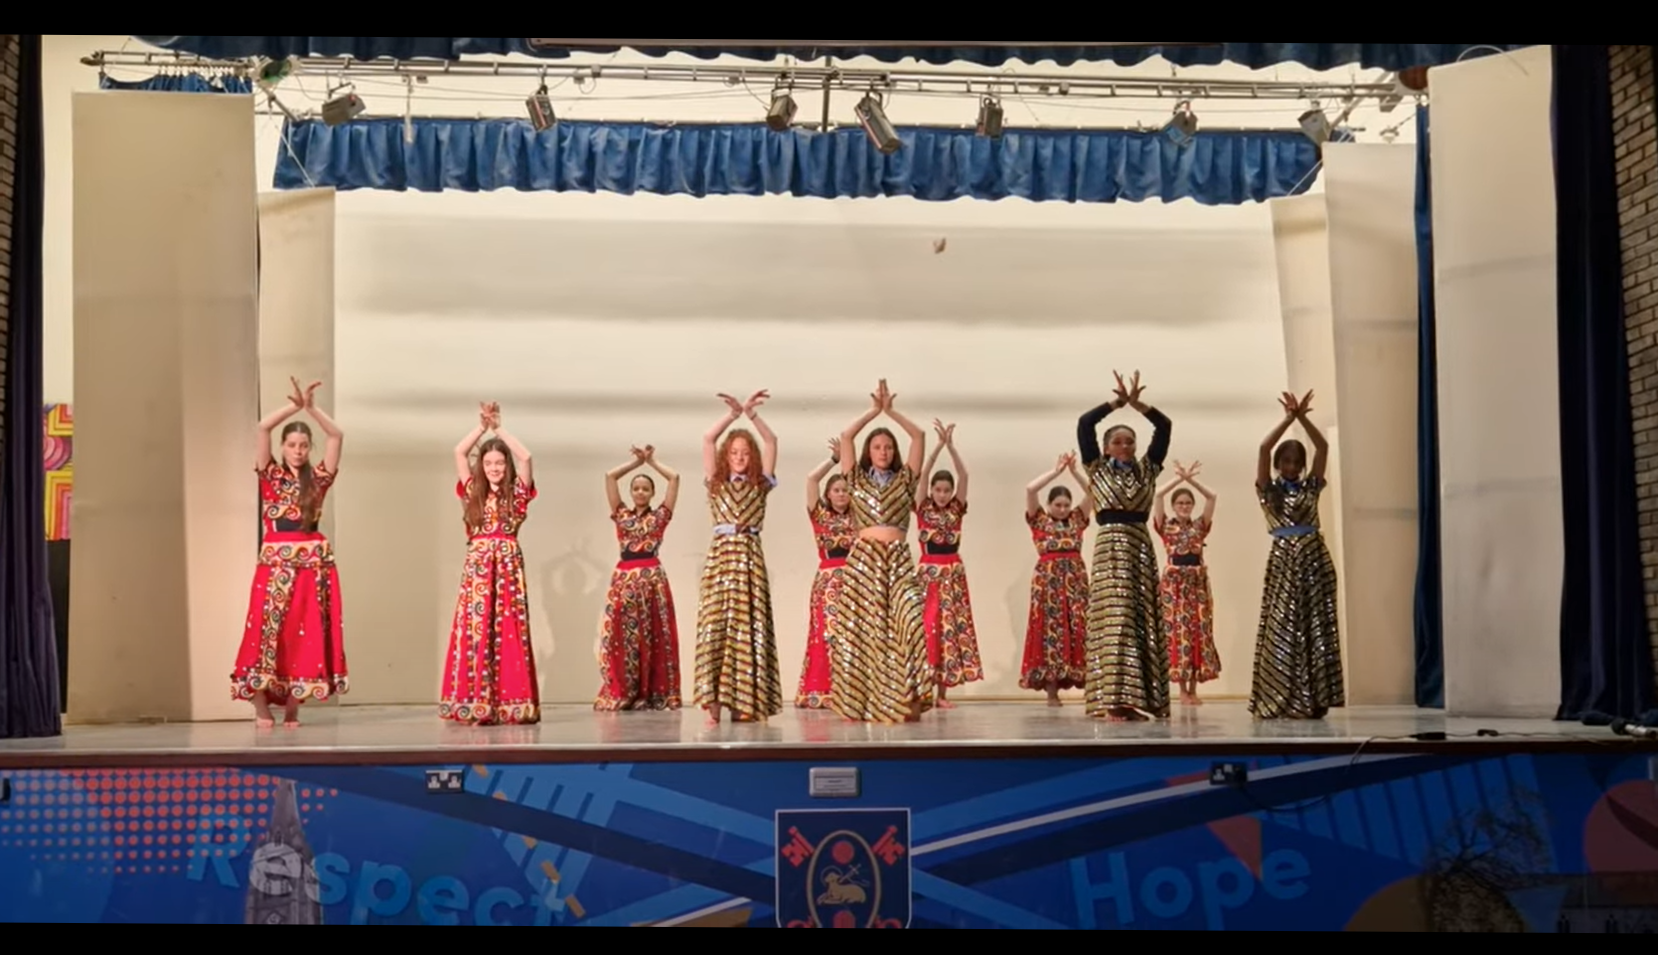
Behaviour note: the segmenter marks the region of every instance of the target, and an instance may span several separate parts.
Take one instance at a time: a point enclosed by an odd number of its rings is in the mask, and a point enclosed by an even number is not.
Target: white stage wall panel
[[[1415,694],[1414,596],[1417,562],[1417,401],[1419,328],[1415,231],[1416,149],[1408,145],[1332,144],[1325,147],[1323,176],[1326,198],[1336,397],[1342,450],[1339,470],[1330,472],[1340,492],[1349,705],[1414,705]]]
[[[1559,699],[1559,646],[1563,551],[1558,400],[1557,253],[1551,134],[1551,55],[1546,46],[1432,70],[1432,151],[1438,339],[1445,681],[1447,710],[1457,716],[1544,717],[1555,714]]]
[[[1344,661],[1348,658],[1347,585],[1343,545],[1343,495],[1339,394],[1330,270],[1330,224],[1325,195],[1312,194],[1269,202],[1273,221],[1286,377],[1256,400],[1261,410],[1258,430],[1249,436],[1255,449],[1285,414],[1278,400],[1283,390],[1293,391],[1299,398],[1315,391],[1312,419],[1327,439],[1329,488],[1321,498],[1321,524],[1338,573],[1338,614],[1340,618]],[[1300,427],[1295,425],[1284,437],[1300,439],[1312,455],[1312,449]],[[1269,546],[1263,526],[1256,522],[1263,551]],[[1259,512],[1252,489],[1250,503]],[[1350,686],[1352,678],[1350,666],[1346,675]]]
[[[200,720],[246,715],[230,698],[228,681],[246,613],[248,588],[257,555],[251,428],[257,413],[256,205],[253,98],[108,91],[76,95],[74,102],[74,275],[77,444],[69,716],[77,721]]]

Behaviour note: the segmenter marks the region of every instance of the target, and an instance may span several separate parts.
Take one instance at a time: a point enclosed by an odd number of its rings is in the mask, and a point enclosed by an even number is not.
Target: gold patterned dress
[[[929,665],[924,620],[925,601],[907,539],[888,544],[860,538],[848,553],[843,585],[826,620],[833,689],[830,708],[847,719],[860,722],[898,723],[912,719],[918,703],[923,711],[932,705],[934,676]],[[906,532],[915,503],[915,474],[906,468],[894,474],[859,470],[848,476],[852,509],[859,529],[892,527]]]
[[[1114,407],[1108,404],[1083,416],[1078,429],[1079,446],[1096,506],[1098,528],[1090,577],[1087,634],[1086,708],[1090,717],[1103,718],[1117,711],[1133,710],[1154,718],[1167,718],[1170,711],[1169,672],[1165,630],[1159,594],[1159,563],[1148,524],[1157,484],[1168,451],[1171,428],[1169,420],[1154,408],[1145,412],[1155,431],[1148,453],[1139,460],[1125,462],[1104,456],[1094,431]]]
[[[769,476],[756,483],[737,478],[709,490],[709,504],[715,528],[700,584],[694,704],[713,713],[728,707],[739,721],[765,720],[782,712],[782,696],[768,573],[760,536],[764,523],[768,496],[777,484]]]
[[[1345,706],[1344,678],[1339,635],[1336,568],[1320,530],[1319,501],[1326,482],[1316,477],[1293,483],[1279,478],[1257,492],[1272,540],[1265,577],[1249,709],[1259,719],[1323,719],[1330,708]]]

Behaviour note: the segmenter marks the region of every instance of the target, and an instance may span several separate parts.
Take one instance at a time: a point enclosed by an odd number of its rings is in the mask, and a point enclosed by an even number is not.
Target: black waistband
[[[1109,510],[1102,510],[1096,514],[1097,523],[1102,526],[1119,525],[1143,525],[1149,522],[1150,516],[1148,512]]]
[[[850,553],[850,548],[833,548],[825,551],[825,559],[846,559]]]
[[[625,563],[630,562],[638,562],[652,560],[657,558],[658,554],[654,552],[645,552],[623,551],[621,555],[621,561]]]
[[[275,521],[275,533],[316,533],[319,525],[314,523],[308,524],[304,522],[283,519]]]
[[[1200,554],[1173,554],[1169,559],[1171,566],[1185,568],[1203,567],[1203,556]]]
[[[924,545],[924,551],[927,556],[943,557],[948,556],[958,556],[960,552],[960,544],[943,544],[927,542]]]

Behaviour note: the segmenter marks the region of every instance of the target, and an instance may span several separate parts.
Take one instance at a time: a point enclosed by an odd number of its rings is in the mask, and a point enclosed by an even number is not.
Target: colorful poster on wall
[[[45,480],[45,524],[47,541],[69,541],[71,534],[70,523],[73,476],[72,458],[73,444],[73,421],[71,405],[58,404],[45,406],[43,443]]]

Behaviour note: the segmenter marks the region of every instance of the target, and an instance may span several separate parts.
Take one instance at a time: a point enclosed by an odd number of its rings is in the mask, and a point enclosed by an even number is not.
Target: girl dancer
[[[850,721],[892,723],[918,720],[929,705],[934,679],[928,660],[923,598],[906,535],[917,487],[916,473],[925,456],[925,432],[893,408],[895,400],[884,379],[872,397],[873,407],[845,430],[840,437],[840,466],[849,481],[858,538],[849,555],[844,585],[827,617],[827,633],[834,691],[830,707]],[[895,436],[886,428],[877,429],[866,439],[860,456],[854,445],[861,430],[883,411],[907,433],[910,443],[904,462],[900,463]]]
[[[718,396],[730,410],[703,438],[703,456],[709,504],[715,527],[700,586],[694,702],[708,713],[711,723],[718,724],[722,710],[729,710],[736,722],[761,722],[781,712],[782,701],[768,573],[760,538],[768,495],[776,486],[777,439],[759,415],[759,408],[771,396],[762,390],[744,404],[727,395]],[[744,429],[725,434],[727,428],[746,414],[764,445],[757,448],[754,435]]]
[[[1046,690],[1049,707],[1061,707],[1060,690],[1085,687],[1088,602],[1088,576],[1081,549],[1094,507],[1088,481],[1078,472],[1075,454],[1061,455],[1054,470],[1032,482],[1026,489],[1026,517],[1039,557],[1031,582],[1030,603],[1020,685],[1027,690]],[[1047,510],[1040,508],[1037,496],[1067,471],[1083,490],[1083,502],[1074,508],[1071,490],[1057,485],[1049,492]]]
[[[941,445],[932,451],[922,473],[932,472],[940,453],[948,449],[956,476],[947,471],[934,472],[928,494],[917,506],[916,518],[923,554],[918,576],[925,595],[924,623],[928,642],[929,663],[937,682],[937,706],[941,709],[954,708],[946,699],[947,689],[983,680],[967,575],[959,554],[964,520],[968,507],[968,472],[953,442],[955,426],[946,427],[936,419],[933,424]]]
[[[1180,687],[1183,705],[1201,705],[1196,686],[1217,680],[1222,669],[1213,638],[1213,599],[1204,556],[1205,541],[1211,530],[1217,496],[1197,481],[1201,461],[1188,469],[1176,461],[1174,467],[1178,479],[1158,492],[1153,519],[1154,528],[1163,541],[1169,560],[1159,587],[1169,644],[1171,677]],[[1195,491],[1206,498],[1203,514],[1194,519]],[[1165,499],[1172,499],[1175,517],[1166,517]]]
[[[680,483],[680,474],[656,461],[654,447],[632,449],[633,461],[606,473],[605,488],[622,555],[609,584],[600,637],[601,686],[594,707],[597,711],[676,710],[682,707],[675,605],[669,581],[659,559],[659,551],[677,505]],[[622,477],[647,466],[665,479],[667,488],[662,504],[654,509],[650,506],[656,491],[655,481],[647,474],[636,475],[629,484],[630,503],[624,505],[619,487]]]
[[[1078,426],[1079,447],[1099,514],[1090,588],[1087,648],[1087,709],[1090,716],[1120,722],[1169,717],[1168,657],[1158,592],[1158,559],[1147,527],[1156,487],[1169,446],[1172,423],[1159,411],[1141,402],[1144,392],[1138,372],[1127,385],[1118,373],[1115,399],[1081,416]],[[1132,407],[1153,424],[1154,434],[1145,458],[1136,458],[1137,437],[1133,429],[1119,424],[1107,430],[1102,447],[1095,439],[1096,428],[1112,411],[1126,407]]]
[[[288,405],[257,425],[256,467],[260,488],[262,539],[244,632],[231,679],[233,698],[252,701],[259,728],[274,727],[271,705],[283,705],[285,726],[297,727],[299,706],[307,699],[323,700],[348,691],[348,674],[343,645],[340,584],[329,540],[318,531],[324,499],[337,477],[344,434],[313,401],[320,382],[303,389],[294,378]],[[272,456],[271,433],[303,409],[326,436],[322,464],[311,464],[313,434],[307,423],[293,422],[281,430],[280,456]]]
[[[1259,719],[1323,719],[1331,708],[1345,706],[1344,681],[1339,639],[1336,568],[1320,532],[1319,498],[1326,485],[1327,441],[1309,419],[1311,392],[1302,400],[1287,392],[1280,398],[1286,416],[1260,446],[1256,487],[1272,538],[1265,579],[1249,710]],[[1296,439],[1277,444],[1292,424],[1299,422],[1315,448],[1310,470],[1305,447]]]
[[[531,638],[524,559],[517,535],[537,494],[530,451],[502,427],[499,404],[482,404],[479,423],[455,448],[456,492],[463,506],[463,517],[469,540],[445,664],[440,713],[442,719],[475,726],[536,724],[539,720],[539,688]]]
[[[797,709],[827,709],[832,695],[829,654],[825,640],[826,620],[843,585],[846,559],[857,537],[857,531],[852,513],[848,479],[844,474],[836,473],[819,490],[822,479],[839,465],[839,437],[829,441],[830,457],[809,475],[805,486],[808,512],[818,549],[820,563],[810,595],[808,638],[798,693],[795,702]]]

